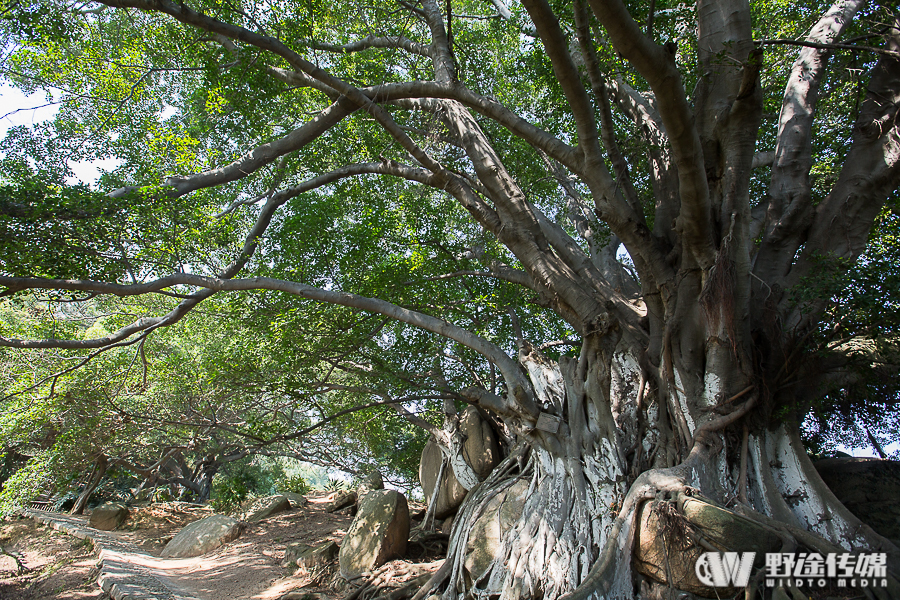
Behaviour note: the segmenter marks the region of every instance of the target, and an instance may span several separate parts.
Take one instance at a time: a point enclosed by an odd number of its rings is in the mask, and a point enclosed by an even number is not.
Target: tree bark
[[[69,513],[75,515],[82,515],[91,496],[99,485],[103,478],[109,466],[108,458],[102,452],[95,460],[94,464],[89,477],[83,489]]]

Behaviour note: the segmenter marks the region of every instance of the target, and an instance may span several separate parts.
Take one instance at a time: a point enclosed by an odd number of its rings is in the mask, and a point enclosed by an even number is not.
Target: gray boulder
[[[480,415],[475,407],[466,407],[460,419],[460,429],[465,439],[462,450],[462,455],[466,462],[481,479],[485,478],[501,460],[499,446],[492,428]],[[436,502],[434,518],[443,519],[454,514],[466,496],[467,491],[457,480],[449,463],[445,468]],[[426,503],[430,503],[443,457],[439,446],[432,440],[427,443],[420,460],[419,479],[426,497]]]
[[[457,480],[449,464],[445,468],[441,480],[441,485],[435,500],[434,519],[443,519],[454,514],[465,498],[467,491]],[[426,503],[430,505],[434,488],[443,458],[442,450],[434,440],[429,440],[422,452],[419,469],[419,480],[425,495]]]
[[[161,554],[162,558],[189,558],[205,554],[235,539],[240,535],[242,528],[241,522],[231,517],[219,514],[214,515],[194,522],[186,526],[166,545]]]
[[[249,503],[237,516],[239,520],[247,522],[256,522],[268,518],[274,514],[291,509],[291,503],[286,495],[281,494],[256,499]]]
[[[330,541],[317,546],[311,546],[301,543],[293,543],[288,545],[286,549],[284,566],[298,566],[310,570],[331,562],[338,556],[339,551],[339,547],[334,541]]]
[[[488,476],[501,459],[499,445],[494,432],[489,423],[483,419],[475,407],[469,406],[463,412],[460,425],[461,431],[466,440],[464,444],[462,454],[465,460],[482,480]]]
[[[332,497],[332,499],[326,507],[324,511],[332,513],[351,506],[356,505],[358,497],[356,491],[337,491]]]
[[[307,505],[309,501],[306,497],[300,494],[289,492],[282,492],[279,494],[286,497],[289,501],[291,510],[301,508]]]
[[[896,544],[900,544],[900,462],[876,458],[850,457],[841,457],[817,461],[813,464],[826,484],[840,501],[859,519],[881,535],[888,538]]]
[[[127,507],[123,503],[111,502],[106,502],[93,509],[90,519],[90,525],[96,529],[110,531],[115,529],[123,523],[129,514]]]
[[[405,553],[409,535],[410,523],[408,506],[405,496],[393,490],[374,490],[366,494],[360,502],[357,514],[341,544],[339,554],[340,573],[345,579],[352,580],[382,565],[389,560],[401,556]]]
[[[524,508],[529,481],[520,480],[503,492],[499,493],[486,504],[480,517],[475,521],[468,537],[465,562],[465,567],[472,581],[477,581],[485,572],[499,554],[503,533],[511,528],[521,515]]]
[[[376,470],[365,478],[360,484],[357,489],[357,496],[359,500],[369,491],[384,489],[384,485],[382,476],[380,472]]]

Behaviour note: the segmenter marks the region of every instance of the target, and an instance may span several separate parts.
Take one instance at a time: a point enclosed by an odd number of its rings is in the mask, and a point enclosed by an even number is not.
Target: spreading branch
[[[156,280],[138,284],[122,284],[84,280],[58,280],[8,277],[0,276],[0,284],[9,290],[46,289],[72,291],[87,291],[126,297],[138,296],[181,285],[203,288],[208,294],[225,291],[238,291],[261,290],[280,291],[308,299],[374,312],[456,341],[485,357],[498,367],[506,380],[513,397],[510,401],[520,403],[528,416],[537,414],[529,383],[520,370],[516,362],[500,348],[486,339],[460,327],[428,315],[401,307],[386,301],[344,292],[323,289],[300,283],[265,277],[257,277],[246,279],[223,279],[184,273],[176,273]],[[40,347],[69,347],[75,341],[63,340],[40,340]],[[2,339],[0,345],[18,347],[34,347],[20,344],[30,342]],[[513,405],[508,410],[516,410]]]

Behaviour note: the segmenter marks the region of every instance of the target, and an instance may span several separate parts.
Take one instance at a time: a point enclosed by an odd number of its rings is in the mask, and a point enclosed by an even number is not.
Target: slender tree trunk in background
[[[108,468],[108,459],[104,454],[100,454],[94,463],[93,468],[84,488],[79,496],[69,514],[78,515],[82,515],[91,496],[102,480]]]
[[[213,481],[221,466],[221,464],[217,462],[212,462],[207,464],[204,464],[201,470],[198,483],[199,490],[197,498],[197,502],[204,503],[209,500],[210,495],[212,491]]]

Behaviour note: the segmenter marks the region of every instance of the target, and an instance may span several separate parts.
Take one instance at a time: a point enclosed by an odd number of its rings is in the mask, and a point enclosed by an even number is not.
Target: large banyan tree
[[[175,298],[165,311],[138,315],[105,335],[1,340],[10,349],[57,348],[91,355],[160,334],[215,295],[303,299],[379,318],[365,322],[370,346],[443,349],[394,359],[450,397],[475,405],[496,423],[509,457],[482,482],[459,459],[451,407],[445,429],[433,428],[459,478],[473,487],[454,526],[448,568],[430,586],[449,598],[465,592],[504,598],[634,597],[641,590],[630,566],[638,513],[648,499],[669,504],[669,535],[688,496],[703,496],[777,534],[785,549],[888,551],[890,573],[900,573],[898,549],[850,514],[821,481],[801,440],[801,424],[827,398],[845,395],[885,365],[885,332],[842,303],[839,283],[871,246],[872,232],[890,228],[900,173],[900,22],[891,3],[698,0],[695,5],[617,0],[446,0],[295,2],[291,0],[111,0],[47,2],[21,0],[4,7],[3,75],[26,91],[44,90],[61,107],[54,123],[12,130],[4,143],[3,284],[6,297],[38,292],[55,301],[162,294]],[[518,479],[530,482],[525,508],[505,533],[500,554],[482,577],[465,585],[460,575],[466,538],[484,503]],[[69,168],[76,160],[116,159],[97,189],[71,183]],[[372,352],[328,371],[363,378],[380,364]]]

